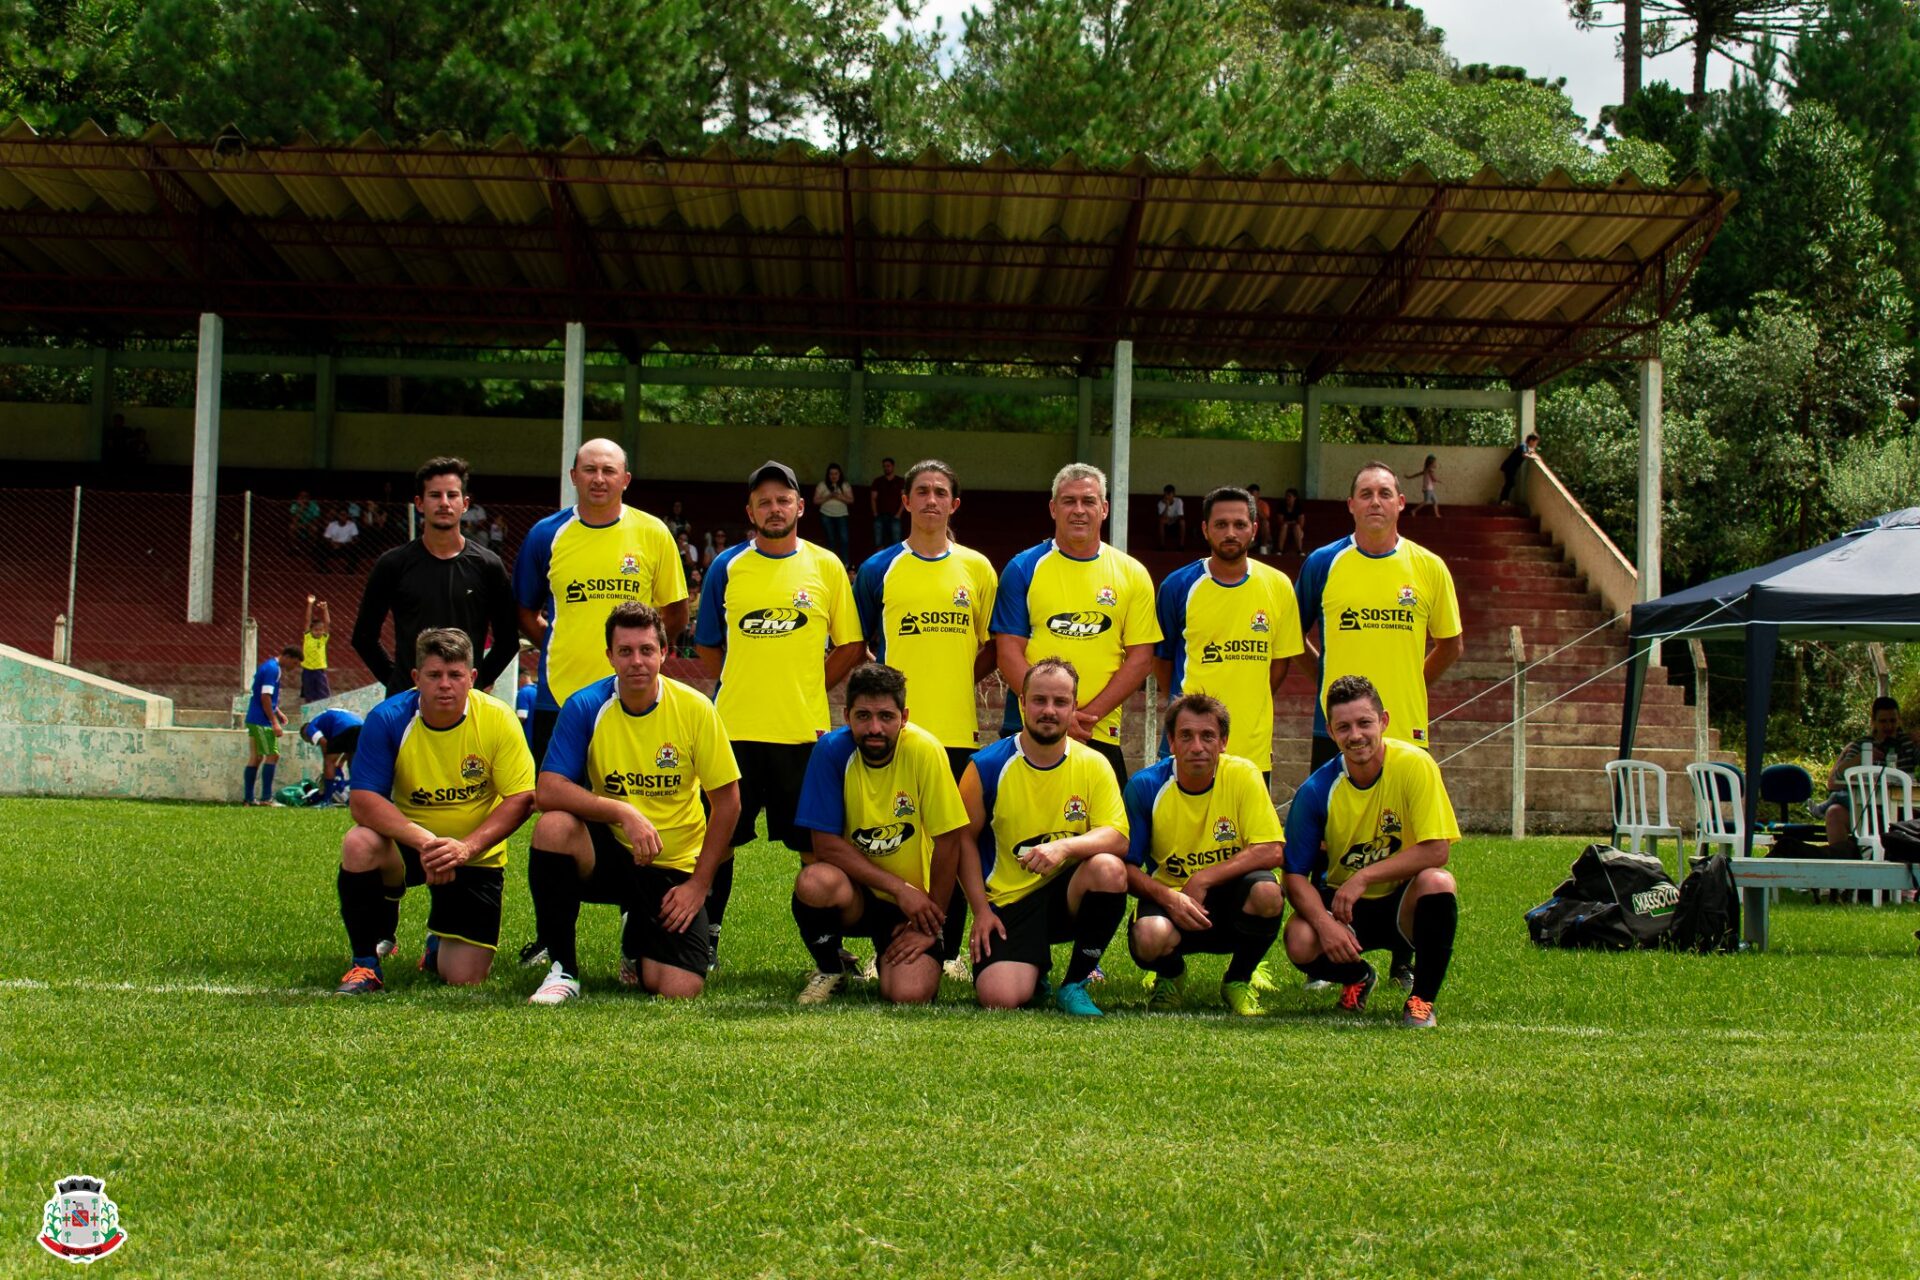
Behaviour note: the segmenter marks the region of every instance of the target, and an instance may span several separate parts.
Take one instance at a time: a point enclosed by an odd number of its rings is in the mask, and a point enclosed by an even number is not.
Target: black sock
[[[359,961],[376,956],[379,942],[390,935],[383,927],[386,907],[381,873],[377,870],[354,873],[340,868],[337,881],[341,915],[349,940],[351,955]]]
[[[581,899],[581,886],[577,863],[569,855],[533,848],[529,853],[528,878],[539,938],[546,946],[550,961],[558,964],[567,977],[578,977],[577,942],[577,922]]]
[[[1429,1002],[1435,1001],[1449,966],[1458,922],[1457,896],[1452,893],[1428,893],[1414,904],[1413,939],[1418,958],[1411,995]]]
[[[1224,976],[1226,982],[1249,982],[1257,966],[1264,959],[1278,935],[1281,922],[1281,916],[1263,917],[1241,911],[1234,923],[1235,946]]]
[[[803,903],[796,893],[791,900],[792,915],[798,927],[802,941],[813,958],[818,970],[825,973],[838,973],[844,971],[841,949],[843,930],[839,909],[831,907],[814,907]]]
[[[1344,986],[1365,980],[1370,967],[1362,960],[1344,964],[1335,963],[1323,955],[1303,966],[1295,965],[1310,979],[1316,981],[1330,981]]]
[[[944,952],[949,958],[958,957],[964,958],[968,952],[968,934],[967,927],[968,905],[964,890],[956,884],[948,909],[941,935]]]
[[[1411,968],[1414,958],[1414,949],[1403,942],[1395,941],[1391,947],[1391,965],[1395,968]]]
[[[733,886],[734,874],[733,858],[729,857],[717,869],[707,898],[706,905],[711,935],[717,941]]]
[[[1105,949],[1124,918],[1128,895],[1123,892],[1088,891],[1084,894],[1076,917],[1073,950],[1064,978],[1065,983],[1084,982],[1098,964]]]

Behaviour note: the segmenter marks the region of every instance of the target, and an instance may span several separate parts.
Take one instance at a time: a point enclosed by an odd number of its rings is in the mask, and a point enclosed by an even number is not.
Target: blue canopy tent
[[[1746,777],[1759,778],[1771,695],[1771,676],[1780,639],[1920,642],[1920,506],[1870,518],[1840,538],[1753,569],[1715,579],[1632,607],[1630,626],[1631,658],[1623,708],[1620,758],[1631,758],[1651,642],[1683,636],[1703,640],[1744,639],[1748,670],[1746,705]],[[1758,797],[1758,786],[1748,786],[1745,798],[1749,851]]]

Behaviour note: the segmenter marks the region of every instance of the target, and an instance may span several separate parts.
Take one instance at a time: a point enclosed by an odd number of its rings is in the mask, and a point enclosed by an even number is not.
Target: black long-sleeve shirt
[[[466,632],[478,656],[475,687],[488,690],[518,655],[518,616],[510,578],[500,557],[469,539],[459,553],[445,560],[436,556],[418,539],[382,554],[369,575],[353,629],[351,645],[377,679],[383,680],[390,696],[411,688],[414,650],[418,635],[425,630],[450,626]],[[396,652],[390,655],[380,644],[380,630],[389,611],[394,617]],[[485,647],[491,631],[491,648]]]

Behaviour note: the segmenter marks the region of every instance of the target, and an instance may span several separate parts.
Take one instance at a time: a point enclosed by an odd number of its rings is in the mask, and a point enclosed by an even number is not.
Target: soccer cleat
[[[1404,964],[1396,960],[1390,965],[1389,980],[1402,989],[1410,992],[1414,982],[1414,972],[1411,964]]]
[[[372,969],[357,965],[350,968],[344,975],[335,991],[335,995],[357,995],[378,992],[385,987],[380,975]]]
[[[425,946],[416,966],[418,971],[438,976],[438,958],[439,940],[437,935],[429,935]]]
[[[1221,991],[1223,1002],[1232,1014],[1248,1017],[1261,1016],[1264,1012],[1258,997],[1250,982],[1233,982],[1223,981]]]
[[[581,993],[578,978],[567,976],[556,961],[551,966],[548,974],[539,987],[529,998],[528,1003],[538,1005],[557,1005],[579,997]]]
[[[1321,992],[1336,988],[1339,984],[1327,979],[1309,979],[1304,983],[1303,990],[1310,992]]]
[[[1184,971],[1176,976],[1153,975],[1155,979],[1147,1006],[1148,1012],[1171,1012],[1183,1008],[1185,1004],[1186,975]]]
[[[546,945],[537,938],[524,946],[519,953],[519,962],[522,967],[537,968],[547,965],[550,959]]]
[[[1338,1004],[1340,1009],[1345,1012],[1356,1013],[1363,1012],[1369,997],[1378,980],[1378,973],[1368,964],[1366,975],[1362,980],[1343,986]]]
[[[397,940],[393,938],[386,938],[377,943],[375,953],[379,958],[384,959],[392,957],[397,951]]]
[[[804,1006],[823,1005],[844,988],[848,978],[845,973],[830,973],[816,970],[808,978],[802,990],[795,999],[797,1003]]]
[[[861,981],[872,981],[877,979],[877,965],[872,958],[859,956],[843,946],[840,950],[840,958],[843,969],[848,977]]]
[[[1097,963],[1085,981],[1089,985],[1103,982],[1107,979],[1104,971]]]
[[[1403,1009],[1400,1025],[1404,1027],[1419,1028],[1432,1028],[1437,1026],[1433,1003],[1417,997],[1409,997]]]
[[[638,960],[622,955],[617,972],[617,979],[620,985],[627,987],[637,987],[641,985],[640,964]]]
[[[973,975],[971,969],[965,961],[957,957],[945,962],[942,969],[943,976],[952,980],[969,984],[973,983]]]
[[[1282,990],[1274,977],[1268,961],[1263,959],[1256,967],[1249,984],[1256,995],[1277,994]]]
[[[1087,990],[1085,982],[1070,982],[1062,984],[1054,993],[1055,1006],[1062,1012],[1075,1017],[1100,1017],[1104,1014],[1093,1002]]]

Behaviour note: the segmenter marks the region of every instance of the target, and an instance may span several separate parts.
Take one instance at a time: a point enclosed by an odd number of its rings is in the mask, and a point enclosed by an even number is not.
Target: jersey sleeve
[[[1432,602],[1428,622],[1429,637],[1436,639],[1448,639],[1462,635],[1463,628],[1455,586],[1449,569],[1442,558],[1435,555],[1430,557],[1432,583],[1430,587]]]
[[[523,542],[516,556],[512,582],[515,601],[521,607],[537,610],[544,607],[549,597],[549,569],[557,521],[551,515],[536,523]]]
[[[1249,768],[1235,770],[1239,792],[1237,803],[1241,816],[1241,828],[1245,844],[1250,845],[1280,841],[1283,837],[1282,829],[1271,799],[1258,770]]]
[[[697,645],[710,648],[726,648],[725,590],[733,556],[727,555],[717,558],[703,581],[696,626],[695,639]]]
[[[1327,568],[1334,547],[1330,545],[1316,549],[1306,557],[1295,587],[1298,625],[1303,636],[1319,622]]]
[[[1324,766],[1309,777],[1296,794],[1285,824],[1284,834],[1285,846],[1284,869],[1286,873],[1311,877],[1323,866],[1321,848],[1325,836],[1330,792],[1333,781],[1339,776],[1337,768]]]
[[[1128,861],[1137,866],[1145,866],[1151,851],[1151,828],[1152,810],[1157,787],[1153,769],[1149,767],[1136,772],[1129,780],[1124,793],[1124,806],[1128,820],[1129,840]]]
[[[400,734],[404,721],[396,724],[396,718],[384,704],[370,713],[364,723],[354,758],[350,786],[351,790],[369,791],[390,799]]]
[[[1028,606],[1028,596],[1032,581],[1033,567],[1040,549],[1036,548],[1013,557],[1001,575],[998,592],[989,627],[990,633],[1012,635],[1025,638],[1031,636],[1031,624]]]
[[[984,645],[991,639],[990,620],[997,606],[999,579],[991,564],[984,556],[976,555],[973,562],[973,578],[975,586],[976,610],[976,639],[979,644]]]
[[[713,705],[695,690],[689,701],[695,703],[699,718],[699,729],[696,741],[695,773],[703,791],[713,791],[739,780],[741,774],[731,742]]]
[[[795,825],[810,830],[820,831],[839,836],[845,834],[845,767],[855,747],[851,734],[843,729],[828,735],[815,744],[810,755],[794,818]]]
[[[828,580],[829,584],[828,617],[829,637],[835,647],[864,642],[864,636],[849,578],[837,557],[830,552],[821,551],[821,555],[829,564]]]
[[[531,752],[519,723],[505,705],[489,698],[486,704],[488,721],[491,767],[496,795],[503,798],[534,791],[536,775]]]
[[[663,608],[688,598],[684,563],[672,534],[661,521],[650,521],[650,536],[654,546],[655,572],[651,587],[654,607]]]
[[[855,608],[863,635],[870,649],[884,662],[883,607],[882,591],[888,558],[884,550],[869,557],[859,568],[854,587]]]
[[[1456,841],[1461,838],[1457,820],[1439,768],[1427,752],[1415,748],[1402,754],[1414,769],[1406,797],[1408,804],[1409,845],[1432,840]]]
[[[1184,640],[1186,604],[1189,593],[1187,575],[1184,571],[1176,571],[1163,580],[1157,596],[1157,618],[1162,635],[1155,649],[1155,657],[1171,662],[1177,659],[1178,651]]]
[[[1129,558],[1127,573],[1129,579],[1128,602],[1126,613],[1122,623],[1122,644],[1129,647],[1142,644],[1157,644],[1163,640],[1163,629],[1156,614],[1154,585],[1149,573],[1138,561]]]
[[[538,770],[559,774],[580,785],[587,785],[588,752],[597,713],[604,702],[598,695],[599,686],[595,684],[570,696],[560,711]]]
[[[1272,639],[1270,654],[1273,660],[1288,659],[1305,653],[1304,638],[1297,600],[1290,584],[1276,570],[1276,580],[1272,594]]]

